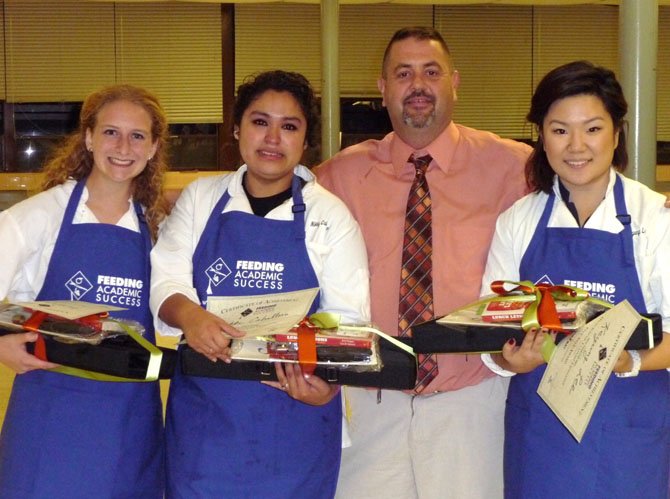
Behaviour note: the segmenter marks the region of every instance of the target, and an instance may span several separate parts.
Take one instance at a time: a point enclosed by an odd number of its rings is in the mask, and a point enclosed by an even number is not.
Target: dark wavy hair
[[[233,121],[236,126],[240,126],[243,114],[250,105],[266,91],[287,92],[293,96],[304,114],[306,121],[306,141],[308,146],[313,146],[317,143],[316,138],[319,120],[315,94],[308,80],[302,75],[298,73],[279,70],[274,70],[256,74],[249,77],[238,87],[236,99],[233,110]]]
[[[556,68],[549,72],[539,83],[532,98],[527,120],[535,126],[538,132],[538,139],[526,164],[526,181],[531,191],[551,193],[554,174],[544,150],[542,125],[547,114],[554,101],[577,95],[592,95],[600,99],[612,119],[615,131],[619,132],[618,144],[614,152],[612,164],[619,171],[624,171],[628,163],[628,155],[626,147],[625,124],[624,118],[628,108],[622,89],[613,71],[606,68],[596,66],[588,61],[575,61]]]
[[[132,198],[145,207],[145,217],[152,236],[155,240],[159,224],[166,215],[168,206],[162,194],[163,177],[167,167],[167,153],[168,123],[164,112],[156,96],[142,88],[126,84],[120,84],[104,88],[87,96],[81,109],[78,129],[67,138],[64,144],[53,152],[43,169],[44,175],[43,190],[59,185],[70,179],[80,180],[88,176],[94,166],[93,155],[86,149],[86,129],[94,130],[100,110],[108,104],[119,101],[128,101],[145,109],[151,118],[151,142],[157,144],[156,152],[148,162],[145,168],[132,182]]]
[[[386,65],[392,45],[403,40],[412,38],[418,40],[430,40],[437,41],[444,51],[450,62],[451,58],[451,53],[446,42],[438,31],[431,27],[414,26],[410,27],[404,27],[395,32],[388,43],[384,52],[382,63],[382,75],[386,75]]]

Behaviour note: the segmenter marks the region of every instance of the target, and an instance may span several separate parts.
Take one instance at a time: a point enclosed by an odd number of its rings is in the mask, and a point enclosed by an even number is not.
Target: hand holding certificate
[[[595,408],[617,360],[641,318],[628,302],[624,301],[589,323],[557,345],[551,358],[538,389],[538,393],[567,428],[577,441],[581,441]]]
[[[221,318],[237,329],[244,332],[248,336],[263,336],[288,331],[308,314],[310,307],[319,292],[317,287],[303,290],[266,295],[250,296],[212,296],[207,299],[207,310]]]
[[[378,340],[373,332],[360,330],[345,332],[339,330],[339,322],[321,327],[305,319],[311,306],[319,291],[318,287],[303,290],[265,295],[251,296],[209,297],[207,304],[207,310],[224,320],[232,326],[245,333],[245,337],[233,339],[230,346],[232,360],[300,363],[307,371],[312,370],[316,364],[340,365],[352,369],[379,371],[381,367],[378,351]],[[310,354],[304,353],[311,350]]]

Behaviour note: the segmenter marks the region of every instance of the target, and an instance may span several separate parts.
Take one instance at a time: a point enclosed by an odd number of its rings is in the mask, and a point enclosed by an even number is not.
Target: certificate
[[[231,325],[250,336],[261,336],[287,332],[306,317],[313,302],[319,292],[319,288],[311,288],[303,290],[265,295],[209,297],[207,301],[207,310],[223,319]]]
[[[54,300],[52,301],[45,301],[23,302],[12,304],[24,307],[33,310],[72,320],[101,313],[125,310],[124,308],[93,303],[82,301],[60,300]]]
[[[24,302],[15,304],[7,302],[0,304],[0,334],[34,331],[48,335],[62,338],[72,343],[87,343],[97,345],[106,338],[129,335],[127,328],[132,328],[137,334],[144,334],[144,327],[135,321],[109,318],[108,313],[124,309],[117,307],[102,305],[80,301],[50,301]]]
[[[578,442],[582,439],[603,390],[612,372],[615,363],[640,320],[640,316],[627,301],[623,301],[597,318],[580,328],[557,345],[538,388],[538,393]]]

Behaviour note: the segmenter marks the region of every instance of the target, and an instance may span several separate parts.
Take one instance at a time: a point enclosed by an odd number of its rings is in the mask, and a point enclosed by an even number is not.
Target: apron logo
[[[547,284],[551,286],[553,286],[555,285],[548,275],[546,274],[545,274],[535,282],[535,285],[542,284]]]
[[[590,296],[613,304],[615,303],[616,287],[614,284],[608,283],[581,281],[565,279],[561,284],[564,285],[578,288],[588,292]],[[548,284],[553,286],[555,284],[547,274],[545,274],[534,283],[537,284]]]
[[[237,260],[235,273],[233,281],[233,287],[238,288],[262,289],[272,291],[279,291],[283,289],[283,283],[285,268],[284,262],[261,261],[253,260]]]
[[[599,282],[579,281],[575,280],[565,279],[563,284],[582,289],[588,292],[590,296],[613,304],[616,303],[616,285],[611,283]]]
[[[141,307],[144,284],[143,280],[130,277],[107,275],[98,274],[95,295],[95,303],[108,304],[123,307]]]
[[[77,301],[81,300],[84,295],[90,291],[93,287],[91,283],[85,276],[81,271],[79,271],[71,277],[65,284],[65,286],[70,292],[70,300]]]
[[[216,287],[231,274],[231,270],[223,260],[222,258],[219,258],[211,264],[205,271],[205,273],[208,279],[208,285],[207,294],[212,294],[212,286]]]

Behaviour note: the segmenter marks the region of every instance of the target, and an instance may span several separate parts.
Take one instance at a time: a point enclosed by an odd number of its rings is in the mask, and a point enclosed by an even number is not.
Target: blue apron
[[[324,406],[311,406],[295,400],[280,390],[255,382],[185,376],[177,372],[171,383],[166,419],[167,469],[167,497],[184,499],[217,497],[266,499],[302,497],[313,499],[333,497],[339,468],[341,440],[341,404],[339,396]],[[304,206],[299,178],[294,176],[292,186],[294,220],[290,221],[272,220],[242,212],[222,212],[230,198],[227,190],[215,207],[193,255],[194,285],[204,307],[209,296],[232,296],[259,295],[318,287],[318,281],[310,262],[305,244]],[[283,268],[280,275],[263,275],[254,269],[266,262],[276,263],[274,270]],[[312,312],[318,307],[318,298],[312,306]]]
[[[668,470],[670,462],[670,403],[668,374],[666,370],[640,372],[639,377],[627,378],[610,377],[581,443],[577,442],[560,422],[536,392],[546,366],[542,366],[527,374],[518,374],[511,379],[508,396],[505,423],[505,497],[517,499],[548,498],[667,498]],[[617,215],[625,227],[619,234],[584,228],[547,228],[555,196],[550,195],[535,233],[521,263],[520,279],[535,282],[547,278],[556,285],[567,280],[612,284],[610,300],[615,304],[626,299],[640,312],[645,312],[645,305],[635,266],[632,233],[625,203],[621,178],[617,175],[614,192]]]
[[[158,383],[99,382],[42,370],[16,375],[0,440],[0,498],[14,499],[73,498],[90,499],[163,498],[163,451],[162,410]],[[150,237],[140,207],[135,205],[142,233],[107,224],[72,224],[85,182],[81,180],[76,186],[69,200],[43,285],[36,300],[63,300],[74,299],[107,304],[113,295],[118,301],[118,295],[103,292],[97,284],[109,276],[142,280],[142,294],[132,299],[125,298],[128,309],[115,315],[140,322],[148,329],[146,337],[153,342],[154,336],[148,302]]]

